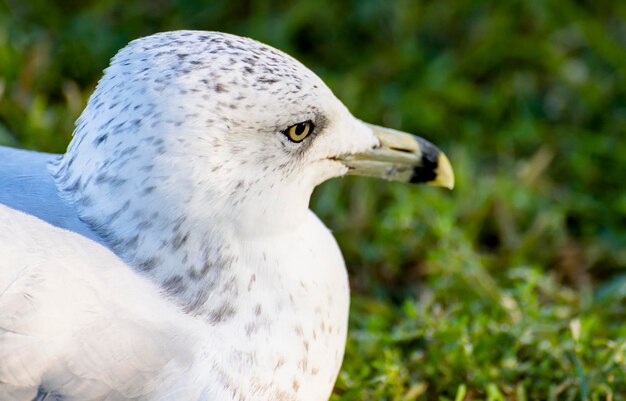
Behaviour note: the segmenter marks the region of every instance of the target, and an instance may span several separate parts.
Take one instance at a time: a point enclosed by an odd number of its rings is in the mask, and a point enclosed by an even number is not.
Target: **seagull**
[[[317,185],[336,176],[357,175],[453,188],[453,172],[447,157],[432,144],[419,137],[362,122],[350,113],[318,76],[287,54],[251,39],[216,32],[176,31],[156,34],[129,42],[112,60],[78,121],[68,150],[63,156],[0,147],[0,399],[4,401],[140,401],[296,401],[328,400],[342,362],[347,333],[349,289],[345,263],[334,237],[309,208],[310,195]]]

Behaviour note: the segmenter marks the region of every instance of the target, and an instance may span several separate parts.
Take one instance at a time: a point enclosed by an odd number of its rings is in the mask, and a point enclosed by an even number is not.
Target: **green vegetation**
[[[335,232],[351,271],[353,302],[348,350],[333,400],[626,400],[626,1],[486,1],[482,0],[394,1],[299,1],[286,6],[279,2],[165,0],[150,2],[8,0],[0,6],[0,144],[62,153],[69,141],[73,125],[109,58],[130,39],[158,31],[178,29],[220,30],[256,38],[292,54],[318,73],[356,115],[368,121],[422,134],[447,151],[457,174],[457,187],[452,192],[426,187],[411,187],[353,178],[327,183],[315,193],[313,207]]]

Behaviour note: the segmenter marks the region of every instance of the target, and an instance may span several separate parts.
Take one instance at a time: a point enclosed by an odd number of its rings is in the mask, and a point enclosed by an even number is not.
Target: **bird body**
[[[366,124],[354,118],[317,76],[290,56],[252,40],[215,32],[179,31],[157,34],[131,42],[114,57],[78,122],[66,154],[59,156],[0,148],[0,281],[0,400],[25,401],[51,399],[67,401],[142,401],[327,400],[340,367],[345,347],[350,293],[344,261],[332,234],[308,208],[311,192],[320,182],[349,173],[452,187],[452,172],[446,157],[430,143],[407,134]]]
[[[111,251],[75,233],[46,224],[36,218],[0,205],[0,225],[11,228],[0,233],[0,253],[3,263],[0,272],[0,311],[0,400],[33,400],[39,390],[61,395],[63,400],[240,400],[318,400],[328,398],[342,359],[347,328],[348,302],[347,280],[340,252],[332,236],[311,212],[302,226],[286,235],[278,235],[260,243],[254,240],[239,243],[239,260],[231,265],[228,278],[214,290],[208,302],[218,306],[216,314],[190,316],[170,300],[161,287],[128,267]],[[294,269],[281,269],[288,264]]]

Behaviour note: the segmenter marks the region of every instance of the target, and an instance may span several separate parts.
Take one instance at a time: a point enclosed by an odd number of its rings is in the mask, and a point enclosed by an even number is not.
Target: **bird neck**
[[[219,322],[229,311],[224,305],[216,310],[206,305],[223,305],[227,300],[215,300],[216,295],[235,285],[233,276],[244,273],[237,270],[240,258],[250,246],[272,238],[287,237],[300,228],[307,217],[309,195],[302,191],[306,196],[302,198],[289,200],[290,210],[286,212],[273,203],[280,201],[263,198],[252,198],[242,201],[222,196],[213,196],[207,191],[203,195],[180,192],[163,194],[163,189],[157,187],[135,199],[124,188],[133,188],[132,181],[137,178],[130,175],[124,178],[109,177],[105,187],[117,190],[117,195],[93,193],[89,184],[99,179],[82,176],[75,179],[80,184],[68,185],[70,189],[80,186],[77,190],[68,190],[67,184],[60,187],[60,193],[75,209],[77,214],[100,239],[108,247],[137,272],[159,285],[172,300],[187,312],[194,315],[203,315],[208,321]],[[269,255],[260,253],[248,256],[257,263]]]
[[[175,213],[171,213],[174,208],[152,202],[140,203],[134,207],[125,202],[110,216],[93,215],[97,207],[82,208],[78,214],[120,258],[142,275],[159,285],[170,298],[187,312],[194,315],[205,315],[208,321],[219,322],[228,311],[226,307],[215,310],[216,303],[223,304],[233,300],[214,298],[219,294],[224,294],[232,287],[245,285],[235,281],[235,276],[255,274],[248,267],[261,264],[271,251],[259,251],[264,242],[280,243],[279,238],[286,238],[299,231],[308,213],[308,208],[297,214],[292,211],[290,219],[284,219],[282,214],[268,214],[260,216],[247,216],[245,210],[240,210],[236,215],[213,213],[193,213],[180,209]],[[241,260],[244,255],[248,260],[244,264]],[[245,271],[241,272],[241,266],[247,266]],[[258,249],[254,253],[249,249]]]

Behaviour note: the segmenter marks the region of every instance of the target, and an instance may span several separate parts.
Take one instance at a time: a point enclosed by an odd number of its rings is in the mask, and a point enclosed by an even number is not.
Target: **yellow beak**
[[[423,183],[452,189],[454,185],[454,173],[447,156],[435,146],[424,139],[407,133],[383,127],[367,124],[371,129],[380,142],[380,146],[364,152],[340,156],[335,159],[344,163],[349,168],[348,175],[360,175],[380,178],[388,180],[415,183]]]

